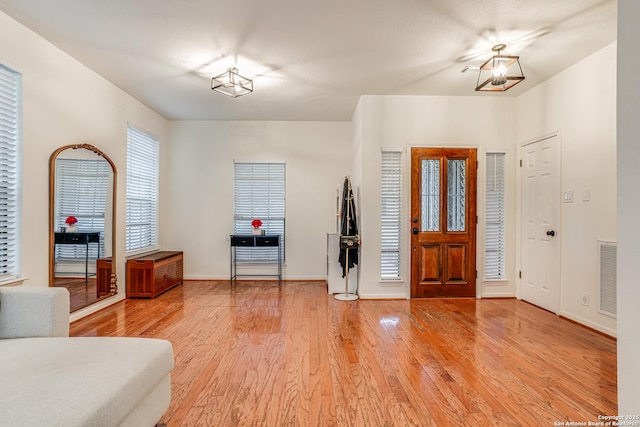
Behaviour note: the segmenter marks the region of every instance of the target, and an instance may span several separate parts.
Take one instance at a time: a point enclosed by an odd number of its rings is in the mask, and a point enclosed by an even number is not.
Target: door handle
[[[553,230],[549,231],[546,232],[547,235],[552,237],[555,236],[555,231]]]
[[[415,235],[417,235],[419,231],[418,227],[413,227],[412,229],[412,233]]]

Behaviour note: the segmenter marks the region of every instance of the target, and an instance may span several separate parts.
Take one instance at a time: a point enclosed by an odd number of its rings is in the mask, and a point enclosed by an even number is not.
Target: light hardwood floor
[[[280,288],[276,283],[240,282],[232,289],[227,281],[188,281],[153,300],[128,300],[71,324],[72,336],[134,336],[168,338],[173,344],[176,366],[172,375],[172,404],[162,420],[169,426],[507,426],[553,426],[555,422],[597,422],[599,415],[616,415],[616,341],[515,299],[439,299],[338,301],[326,294],[326,284],[318,282],[284,282]]]

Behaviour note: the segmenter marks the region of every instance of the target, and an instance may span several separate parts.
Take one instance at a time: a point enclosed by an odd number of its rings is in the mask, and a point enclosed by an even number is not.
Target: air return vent
[[[616,316],[617,312],[617,304],[616,300],[617,286],[616,284],[617,280],[617,246],[616,242],[598,240],[600,274],[600,313]]]

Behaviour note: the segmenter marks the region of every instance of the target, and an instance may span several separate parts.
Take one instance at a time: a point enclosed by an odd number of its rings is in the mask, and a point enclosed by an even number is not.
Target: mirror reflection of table
[[[98,245],[98,258],[100,258],[100,232],[96,231],[90,232],[75,232],[71,233],[63,232],[55,232],[54,249],[54,261],[56,258],[55,246],[60,245],[85,245],[86,249],[85,254],[85,281],[88,281],[89,274],[88,270],[89,248],[89,244],[94,243]]]

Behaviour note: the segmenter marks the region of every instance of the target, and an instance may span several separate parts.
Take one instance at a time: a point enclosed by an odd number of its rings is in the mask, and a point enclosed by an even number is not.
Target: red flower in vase
[[[78,222],[76,217],[74,216],[68,216],[65,222],[67,225],[72,226],[76,224]]]
[[[259,219],[254,219],[251,223],[254,229],[257,229],[263,224],[261,220]]]

